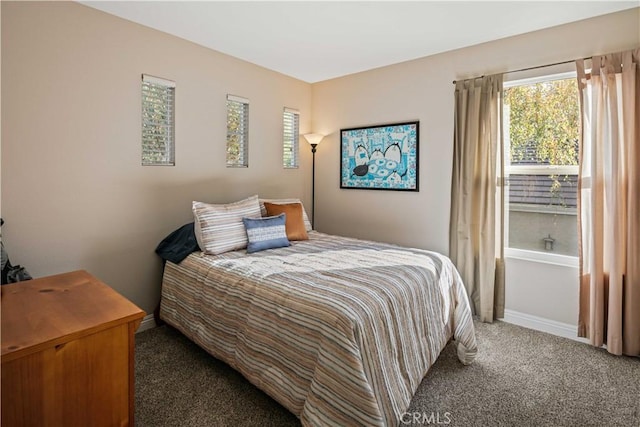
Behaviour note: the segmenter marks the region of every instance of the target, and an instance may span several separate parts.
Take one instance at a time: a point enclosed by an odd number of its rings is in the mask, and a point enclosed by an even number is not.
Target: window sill
[[[533,262],[556,265],[568,267],[579,267],[579,257],[535,251],[511,248],[505,248],[505,258],[518,259]]]
[[[519,212],[536,213],[554,215],[570,215],[577,216],[577,208],[573,207],[564,207],[556,205],[540,205],[520,203],[515,203],[511,202],[509,205],[509,212]]]

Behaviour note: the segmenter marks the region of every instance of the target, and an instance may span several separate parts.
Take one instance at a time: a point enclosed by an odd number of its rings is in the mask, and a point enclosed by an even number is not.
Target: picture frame
[[[391,190],[400,191],[419,191],[419,121],[405,122],[353,128],[341,129],[340,134],[340,188],[345,189]]]

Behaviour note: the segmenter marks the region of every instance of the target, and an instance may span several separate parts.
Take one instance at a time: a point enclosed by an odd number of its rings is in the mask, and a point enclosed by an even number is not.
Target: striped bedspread
[[[465,290],[457,272],[448,258],[432,252],[310,232],[310,241],[293,242],[291,247],[263,251],[248,255],[244,250],[213,256],[195,252],[178,265],[167,262],[164,272],[160,316],[214,356],[227,363],[297,416],[305,426],[397,426],[419,384],[451,337],[455,337],[461,363],[471,363],[477,351],[472,319]]]

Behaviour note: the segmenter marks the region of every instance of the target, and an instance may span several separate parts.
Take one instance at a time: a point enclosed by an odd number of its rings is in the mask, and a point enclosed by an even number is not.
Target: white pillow
[[[259,202],[261,213],[263,217],[267,215],[266,209],[263,202],[266,202],[275,204],[279,204],[300,203],[302,206],[302,213],[306,231],[311,231],[312,229],[311,223],[308,217],[304,206],[300,200],[295,198],[283,199],[264,199],[260,198]]]
[[[205,254],[219,254],[234,250],[246,248],[248,240],[243,221],[243,217],[254,218],[261,218],[261,212],[257,194],[246,199],[237,202],[226,204],[209,204],[201,202],[193,201],[192,208],[194,216],[194,231],[199,246]]]

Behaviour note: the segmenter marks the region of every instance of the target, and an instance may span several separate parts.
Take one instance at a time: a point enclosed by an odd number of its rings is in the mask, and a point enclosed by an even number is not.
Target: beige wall
[[[13,262],[25,264],[34,275],[40,276],[81,268],[89,270],[148,311],[154,309],[160,290],[160,262],[153,251],[159,240],[176,227],[191,220],[190,204],[193,199],[215,202],[231,201],[256,193],[268,197],[299,196],[310,206],[310,153],[303,141],[300,170],[283,170],[280,164],[281,109],[285,106],[301,109],[301,130],[329,134],[318,148],[316,168],[316,226],[320,231],[384,241],[448,252],[448,237],[453,121],[453,80],[640,46],[640,9],[623,12],[310,85],[75,3],[14,3],[2,1],[2,216],[8,221],[2,231]],[[339,189],[339,128],[420,119],[420,192],[414,193]],[[140,75],[144,72],[177,81],[176,167],[140,167]],[[575,277],[575,269],[551,272],[543,293],[531,272],[544,267],[524,261],[507,264],[509,283],[507,307],[563,322],[573,322],[577,305],[574,283],[566,284],[567,277]],[[225,168],[225,96],[228,92],[251,99],[250,166],[247,170]],[[551,308],[544,306],[555,286],[564,286]]]
[[[311,85],[72,2],[15,3],[2,1],[2,193],[3,239],[13,262],[24,264],[33,275],[40,276],[84,268],[124,294],[148,312],[153,310],[159,298],[161,263],[153,251],[162,238],[177,227],[191,220],[191,201],[228,202],[256,193],[266,197],[300,197],[308,203],[310,195],[310,151],[302,147],[300,170],[283,170],[281,156],[282,110],[285,106],[301,110],[301,130],[307,132],[310,121]],[[140,151],[140,84],[142,72],[176,81],[176,167],[142,167]],[[250,168],[244,169],[225,168],[226,93],[250,98]]]
[[[640,45],[640,8],[492,42],[319,83],[313,85],[313,131],[330,135],[319,146],[316,161],[317,228],[326,232],[374,239],[433,249],[448,253],[448,240],[451,172],[453,151],[453,80],[550,63],[634,47]],[[420,119],[420,191],[416,193],[362,190],[339,189],[339,130],[343,128],[413,120]]]
[[[1,33],[2,35],[2,7],[0,7],[0,71],[2,68],[2,41],[1,43],[2,38]],[[0,215],[2,211],[2,196],[1,187],[2,189],[1,180],[1,169],[2,159],[1,155],[2,151],[1,146],[1,135],[0,136]],[[0,135],[1,133],[2,125],[2,103],[0,99]],[[0,79],[0,94],[2,93],[2,89],[1,78]],[[0,230],[0,243],[2,240],[2,235]]]
[[[330,233],[391,242],[448,253],[451,168],[453,151],[453,80],[546,64],[632,48],[640,45],[640,8],[492,42],[319,83],[313,85],[313,131],[329,134],[318,148],[316,163],[316,225],[319,230]],[[414,120],[420,120],[420,191],[415,193],[362,190],[339,189],[339,132],[341,128]],[[539,282],[519,266],[507,261],[510,292],[507,296],[507,308],[514,307],[533,315],[552,318],[560,322],[576,323],[577,292],[559,292],[559,305],[571,308],[550,313],[544,307],[550,294],[538,292]],[[575,284],[566,282],[566,277],[578,277],[570,274],[553,275],[557,280],[545,285],[573,289]],[[545,265],[536,262],[532,269],[545,269]],[[508,78],[523,78],[523,74],[513,73]]]

